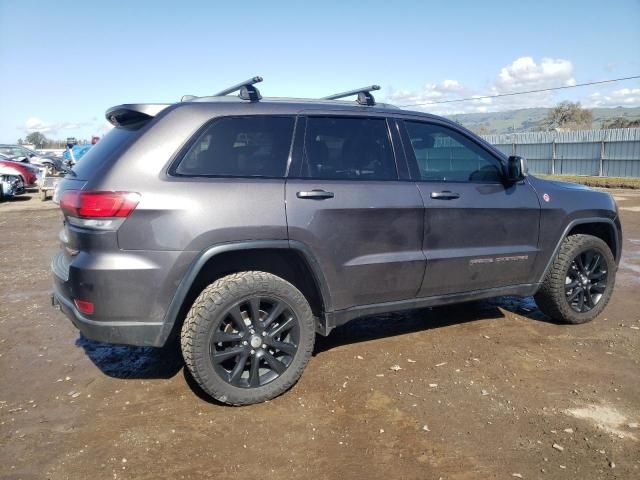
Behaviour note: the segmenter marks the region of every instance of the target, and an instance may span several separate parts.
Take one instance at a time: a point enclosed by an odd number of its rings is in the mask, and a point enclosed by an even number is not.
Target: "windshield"
[[[37,153],[31,150],[24,147],[14,146],[5,146],[0,148],[0,153],[9,157],[13,157],[20,156],[28,157],[32,155],[37,155]]]

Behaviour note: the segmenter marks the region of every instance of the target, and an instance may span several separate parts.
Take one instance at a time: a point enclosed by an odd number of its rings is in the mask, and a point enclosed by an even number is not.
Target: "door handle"
[[[453,192],[449,191],[443,191],[439,192],[432,192],[429,196],[433,199],[440,199],[445,200],[456,199],[460,197],[460,194],[458,193]]]
[[[316,199],[320,200],[324,199],[333,198],[335,193],[317,189],[309,191],[301,191],[296,193],[297,198],[304,199]]]

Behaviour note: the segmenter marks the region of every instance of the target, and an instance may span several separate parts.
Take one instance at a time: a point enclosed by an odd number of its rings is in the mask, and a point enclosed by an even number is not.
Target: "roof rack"
[[[258,89],[254,86],[255,84],[263,81],[263,78],[259,76],[255,76],[251,78],[219,92],[212,96],[224,96],[235,91],[239,91],[239,97],[244,100],[248,100],[254,102],[259,101],[262,97]]]
[[[263,78],[259,76],[254,76],[254,77],[212,95],[213,97],[224,96],[239,90],[239,97],[244,100],[248,100],[252,102],[258,102],[262,97],[258,89],[254,86],[255,84],[263,81]],[[184,95],[181,99],[182,102],[186,102],[200,98],[202,97],[191,95]]]
[[[357,95],[357,103],[364,105],[371,106],[375,105],[375,99],[370,92],[372,91],[379,90],[381,86],[375,85],[364,87],[324,97],[322,99],[333,100],[348,97],[355,95]]]

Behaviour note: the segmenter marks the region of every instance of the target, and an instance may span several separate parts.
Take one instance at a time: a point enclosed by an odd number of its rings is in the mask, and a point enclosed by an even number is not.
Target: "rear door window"
[[[305,150],[302,174],[302,178],[364,180],[397,180],[397,172],[386,121],[382,118],[313,117],[308,117],[305,139]]]
[[[188,150],[175,169],[174,174],[187,176],[236,177],[272,177],[281,178],[285,176],[295,120],[292,116],[251,116],[249,117],[225,117],[214,120],[198,137]]]

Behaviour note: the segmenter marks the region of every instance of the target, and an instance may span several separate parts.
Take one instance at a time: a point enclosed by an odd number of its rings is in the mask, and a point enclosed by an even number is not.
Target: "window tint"
[[[383,180],[398,179],[385,119],[318,117],[308,117],[305,139],[305,158],[302,176],[308,178],[339,179]]]
[[[452,129],[440,125],[417,122],[406,121],[404,122],[417,162],[421,180],[432,181],[494,182],[501,180],[501,171],[499,163],[493,156],[472,141]]]
[[[78,179],[89,179],[104,165],[117,159],[118,153],[126,148],[139,136],[139,132],[118,127],[110,130],[95,146],[91,147],[73,167],[73,172]]]
[[[227,117],[216,120],[202,133],[183,158],[174,172],[180,175],[207,176],[247,176],[284,177],[290,148],[294,123],[294,117],[253,116],[251,117]]]

